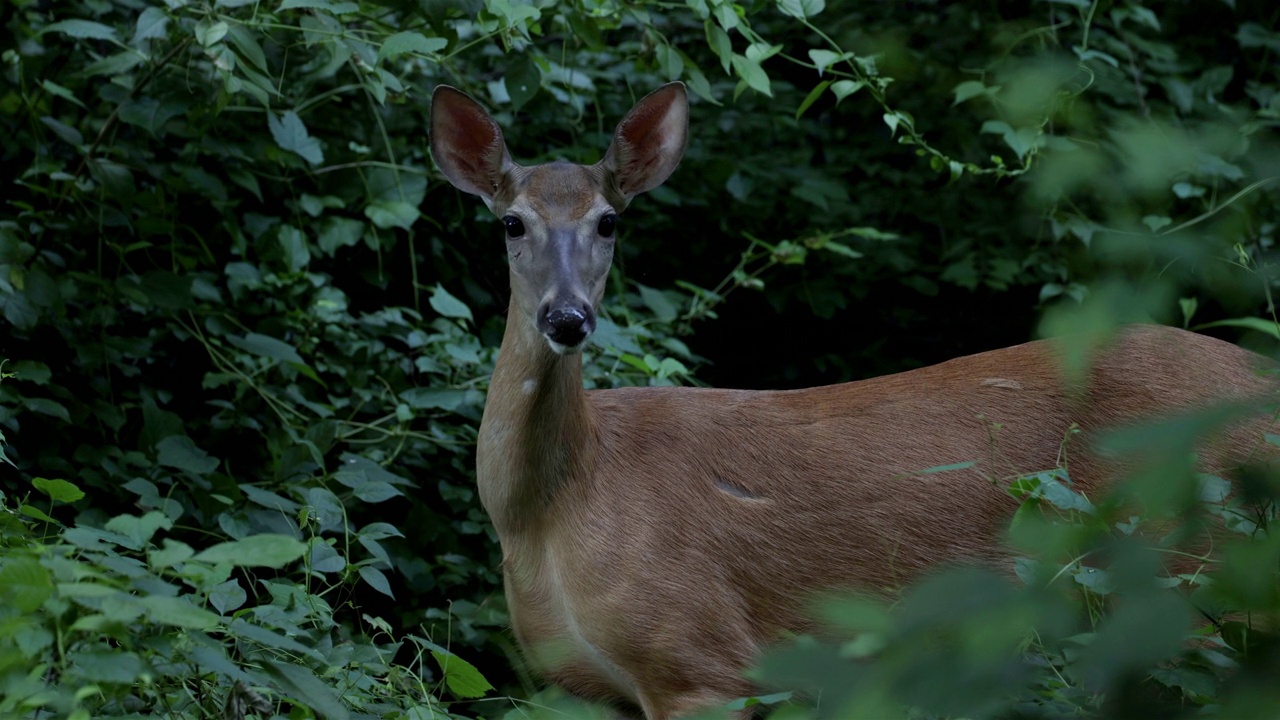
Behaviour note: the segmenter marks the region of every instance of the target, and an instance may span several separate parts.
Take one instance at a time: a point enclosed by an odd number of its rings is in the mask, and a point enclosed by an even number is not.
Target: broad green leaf
[[[825,8],[825,0],[777,0],[779,9],[785,14],[794,17],[802,19],[809,18],[822,12]]]
[[[340,247],[352,247],[358,244],[364,233],[365,223],[352,218],[342,217],[331,217],[326,220],[317,238],[317,244],[321,251],[330,256],[334,255]]]
[[[194,33],[197,40],[203,47],[209,47],[221,40],[227,34],[229,27],[225,21],[211,21],[207,18],[198,21],[194,29]]]
[[[332,2],[328,0],[284,0],[279,7],[279,11],[294,9],[301,9],[320,10],[339,15],[359,12],[360,6],[354,2]]]
[[[810,49],[808,52],[809,57],[814,63],[820,76],[824,73],[826,69],[839,62],[851,57],[851,53],[837,53],[832,51],[820,49]]]
[[[431,650],[432,655],[439,665],[445,677],[446,684],[452,694],[461,699],[469,699],[482,697],[494,688],[472,664],[454,655],[445,653],[435,650]]]
[[[23,398],[22,403],[27,410],[57,418],[65,422],[70,422],[70,416],[66,408],[60,403],[51,399],[45,398]]]
[[[219,543],[197,554],[194,559],[198,561],[212,563],[225,563],[237,566],[281,568],[301,558],[306,553],[306,545],[291,537],[284,535],[267,533],[249,536],[241,540]]]
[[[231,344],[241,349],[259,356],[301,365],[305,365],[304,361],[293,346],[288,343],[273,337],[257,333],[249,333],[242,338],[237,336],[227,336],[226,340]]]
[[[665,322],[675,321],[679,313],[678,308],[672,304],[665,294],[658,290],[642,285],[637,285],[642,299],[647,307],[661,320]]]
[[[194,554],[194,550],[185,543],[166,538],[163,542],[163,549],[153,549],[148,552],[148,565],[154,569],[161,569],[171,567],[191,558]]]
[[[376,226],[382,229],[399,228],[409,230],[420,216],[419,209],[410,203],[398,200],[377,200],[366,206],[364,213],[369,220]]]
[[[537,94],[541,86],[542,74],[537,64],[528,54],[524,54],[509,65],[503,80],[505,88],[510,98],[513,110],[518,110]]]
[[[265,661],[264,667],[285,690],[287,694],[308,707],[325,720],[347,720],[349,713],[333,690],[309,669],[299,664],[274,661]]]
[[[0,598],[4,598],[3,605],[25,613],[35,612],[54,591],[52,577],[47,569],[34,558],[14,554],[5,557],[0,565]]]
[[[61,479],[49,479],[38,477],[32,480],[32,485],[38,490],[56,502],[69,503],[76,502],[85,496],[84,492],[79,489],[75,484]]]
[[[50,116],[43,116],[39,120],[51,130],[63,141],[75,147],[81,147],[84,143],[84,139],[82,134],[79,130],[60,121]]]
[[[140,517],[126,514],[113,517],[103,526],[105,530],[117,533],[129,538],[132,542],[134,547],[142,547],[148,544],[156,531],[163,529],[167,530],[172,528],[173,523],[167,516],[158,511],[151,511]]]
[[[97,22],[79,19],[70,19],[57,22],[47,26],[42,30],[41,34],[53,32],[64,34],[78,39],[117,40],[115,28]]]
[[[743,55],[735,54],[732,57],[732,65],[738,77],[754,90],[772,98],[770,79],[758,62]]]
[[[184,435],[174,435],[162,439],[156,443],[157,455],[157,462],[162,465],[199,475],[206,475],[217,469],[219,461],[195,445],[191,439]]]
[[[967,81],[956,85],[953,89],[954,99],[952,105],[953,107],[975,97],[983,95],[990,95],[998,91],[1000,87],[989,87],[980,81]]]
[[[145,9],[138,17],[135,27],[135,31],[130,44],[136,45],[145,40],[165,37],[169,18],[162,8],[153,6]]]
[[[156,623],[178,627],[200,630],[207,630],[215,627],[221,622],[217,615],[194,604],[190,601],[191,596],[172,597],[157,595],[146,595],[137,600],[145,609],[147,616]]]
[[[731,63],[733,54],[731,41],[726,31],[714,23],[706,22],[705,27],[708,44],[720,59],[724,71],[727,75],[731,70]]]
[[[445,38],[435,37],[429,38],[416,31],[403,31],[390,36],[383,43],[378,52],[378,60],[392,59],[408,53],[429,54],[438,52],[448,46]]]
[[[148,674],[149,668],[137,654],[120,648],[91,648],[72,651],[68,656],[70,674],[79,682],[108,683],[128,686],[134,684],[143,674]]]
[[[247,601],[247,594],[240,585],[237,579],[233,578],[214,586],[208,595],[210,604],[220,613],[224,615],[241,607]]]
[[[359,568],[359,575],[366,583],[379,592],[394,599],[394,595],[391,589],[390,584],[383,572],[369,565],[364,565]]]
[[[837,100],[837,104],[845,98],[861,89],[866,84],[862,81],[844,80],[839,80],[832,84],[831,89]]]
[[[296,153],[313,165],[321,164],[324,160],[323,152],[317,139],[309,135],[308,130],[301,119],[295,111],[289,110],[281,116],[277,117],[275,113],[267,113],[269,129],[279,148]]]
[[[465,319],[469,321],[473,320],[473,316],[467,305],[448,292],[443,285],[436,285],[429,300],[429,304],[436,312],[445,317]]]

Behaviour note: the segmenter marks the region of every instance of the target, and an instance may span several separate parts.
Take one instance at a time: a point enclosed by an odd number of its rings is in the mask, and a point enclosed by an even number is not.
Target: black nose
[[[544,325],[541,329],[553,342],[569,347],[574,347],[582,343],[590,331],[589,314],[581,308],[569,306],[552,309],[543,314]]]

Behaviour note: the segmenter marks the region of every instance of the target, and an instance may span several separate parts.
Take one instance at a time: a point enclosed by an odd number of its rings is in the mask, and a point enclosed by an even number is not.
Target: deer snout
[[[568,305],[546,306],[539,312],[537,324],[540,331],[546,336],[553,350],[562,354],[576,352],[594,329],[595,322],[594,313],[586,306],[570,304]]]

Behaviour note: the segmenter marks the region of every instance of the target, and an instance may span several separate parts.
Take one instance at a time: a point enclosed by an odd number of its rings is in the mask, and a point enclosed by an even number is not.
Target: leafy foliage
[[[0,348],[0,468],[4,505],[0,639],[4,713],[173,714],[363,713],[405,718],[459,711],[437,699],[531,689],[513,663],[497,576],[498,550],[473,492],[472,447],[499,336],[506,282],[491,218],[436,179],[423,136],[430,86],[448,81],[490,104],[517,158],[594,161],[634,97],[665,80],[683,79],[698,99],[684,168],[627,214],[616,277],[585,373],[590,387],[694,381],[776,388],[896,370],[1026,338],[1042,308],[1048,333],[1152,316],[1231,333],[1260,350],[1275,347],[1271,307],[1280,101],[1274,9],[1242,0],[1208,9],[1191,2],[825,3],[820,0],[539,3],[503,1],[424,3],[313,0],[18,3],[6,17],[0,113],[3,165],[12,170],[0,224],[0,309],[8,326]],[[1226,670],[1257,668],[1238,645],[1254,630],[1219,624],[1227,665],[1201,668],[1218,683]],[[1051,505],[1071,494],[1056,474],[1027,480],[1023,491]],[[1043,635],[1041,670],[1072,666],[1062,635]],[[1257,538],[1223,563],[1275,563],[1256,521]],[[1262,582],[1233,590],[1236,609],[1271,598]],[[1004,603],[1029,608],[1023,591],[992,579]],[[918,647],[910,629],[878,635],[896,649]],[[1084,713],[1102,708],[1098,694],[1062,700]],[[1013,637],[997,617],[974,631]],[[474,704],[466,712],[497,714],[509,706]],[[1215,695],[1196,688],[1190,702],[1212,706]]]

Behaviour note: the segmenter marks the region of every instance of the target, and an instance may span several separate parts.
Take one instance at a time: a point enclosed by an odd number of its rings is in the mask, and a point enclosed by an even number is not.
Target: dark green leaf
[[[324,163],[324,156],[318,140],[310,136],[306,127],[296,112],[290,110],[278,117],[273,113],[267,113],[269,129],[275,141],[280,148],[295,153],[313,165]]]
[[[247,537],[241,540],[219,543],[197,554],[194,559],[201,562],[216,563],[225,563],[237,566],[281,568],[301,558],[306,553],[306,545],[291,537],[277,534],[259,534]]]

